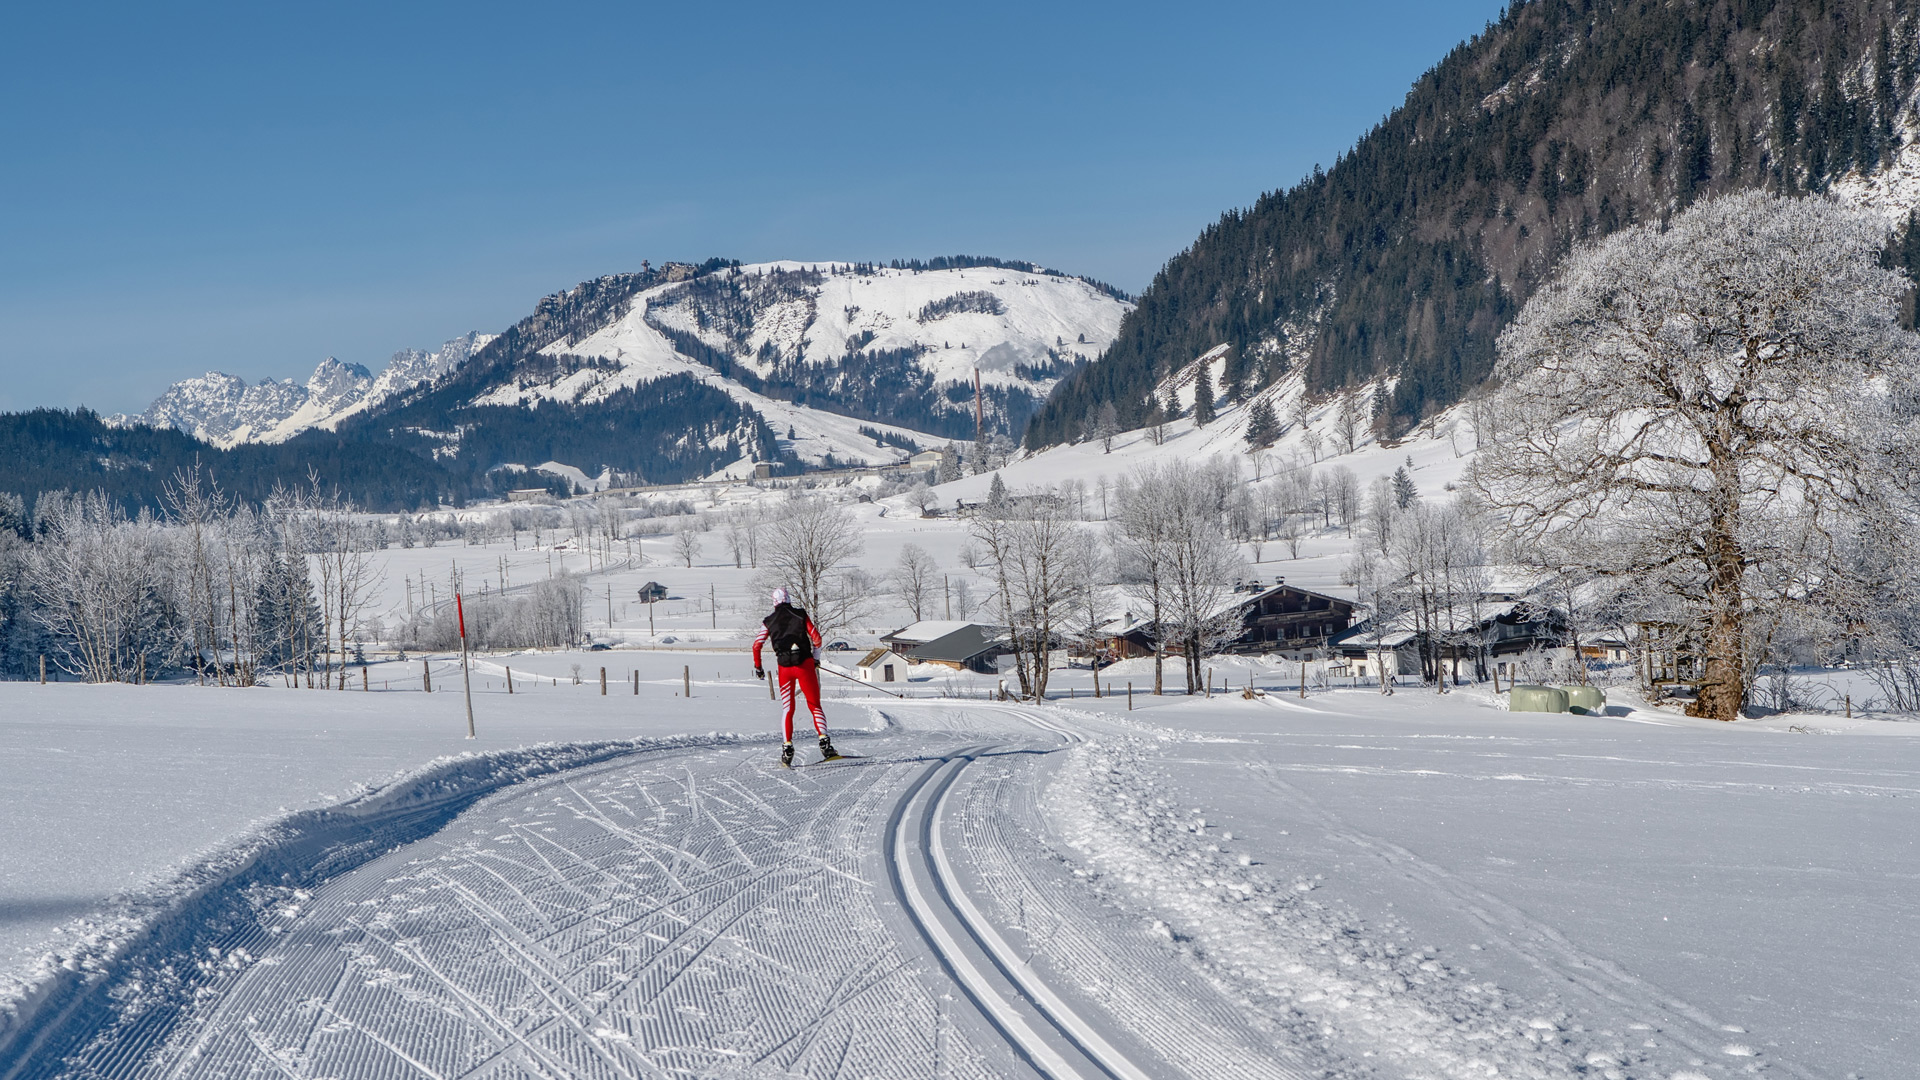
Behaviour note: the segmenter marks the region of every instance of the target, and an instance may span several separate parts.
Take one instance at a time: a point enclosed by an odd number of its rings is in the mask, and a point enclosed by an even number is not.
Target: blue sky
[[[378,369],[395,348],[428,346],[470,329],[497,330],[528,313],[540,295],[648,260],[875,259],[969,253],[1028,259],[1138,290],[1211,220],[1328,162],[1399,101],[1414,78],[1500,13],[1494,0],[1386,0],[1337,4],[1278,1],[1216,4],[613,4],[9,5],[0,31],[0,411],[52,405],[135,412],[172,381],[208,370],[302,379],[327,354]]]

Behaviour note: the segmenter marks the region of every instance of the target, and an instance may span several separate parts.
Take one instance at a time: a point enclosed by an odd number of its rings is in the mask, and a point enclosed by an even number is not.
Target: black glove
[[[754,673],[757,680],[763,680],[766,678],[766,674],[764,670],[760,668],[756,668]]]

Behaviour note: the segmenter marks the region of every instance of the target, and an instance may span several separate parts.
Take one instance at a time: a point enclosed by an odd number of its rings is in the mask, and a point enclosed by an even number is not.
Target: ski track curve
[[[1234,1070],[1188,1069],[1176,1054],[1192,1034],[1164,1024],[1180,1011],[1156,992],[1177,979],[1179,959],[1167,953],[1121,1013],[1087,990],[1075,965],[1021,954],[999,924],[1010,903],[994,893],[1043,855],[1033,829],[982,846],[974,822],[1006,792],[1025,792],[1050,776],[1049,755],[1078,737],[1037,711],[946,703],[898,708],[889,701],[879,734],[841,736],[870,757],[787,771],[763,744],[691,745],[534,776],[469,802],[426,836],[402,836],[323,881],[288,886],[266,878],[237,888],[244,911],[126,979],[108,997],[127,1006],[65,1033],[65,1050],[19,1063],[21,1080],[231,1077],[489,1077],[1049,1077],[1058,1080],[1127,1080],[1179,1076],[1273,1076],[1270,1046],[1244,1045]],[[1075,923],[1080,963],[1104,962],[1093,917]]]

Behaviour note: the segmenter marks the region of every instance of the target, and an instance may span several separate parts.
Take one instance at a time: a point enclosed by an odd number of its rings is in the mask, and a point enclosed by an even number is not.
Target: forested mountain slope
[[[484,493],[480,478],[458,464],[392,452],[383,446],[316,431],[292,444],[242,444],[228,448],[217,447],[178,430],[137,424],[110,425],[88,410],[37,409],[22,413],[0,414],[0,493],[18,494],[30,508],[41,493],[55,490],[100,491],[111,501],[130,511],[164,508],[167,486],[181,470],[200,466],[223,491],[252,504],[262,501],[278,486],[304,491],[317,478],[326,494],[338,494],[365,508],[409,510]]]
[[[1110,350],[1061,386],[1026,429],[1031,448],[1082,438],[1110,402],[1125,426],[1138,426],[1160,404],[1150,398],[1157,381],[1217,345],[1230,347],[1222,393],[1233,401],[1297,368],[1316,394],[1391,376],[1376,422],[1391,435],[1461,398],[1490,372],[1495,337],[1573,244],[1671,213],[1709,194],[1754,187],[1786,192],[1823,191],[1848,174],[1875,174],[1893,161],[1915,120],[1912,107],[1920,50],[1914,4],[1877,0],[1537,0],[1513,5],[1488,31],[1459,46],[1414,85],[1406,100],[1329,169],[1223,216],[1156,276]]]

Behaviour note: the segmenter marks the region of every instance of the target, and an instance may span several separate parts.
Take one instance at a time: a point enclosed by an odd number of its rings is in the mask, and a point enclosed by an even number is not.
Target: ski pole
[[[874,690],[904,699],[904,694],[893,692],[852,677],[824,665],[817,665],[817,670],[825,671],[857,684],[865,688]]]

